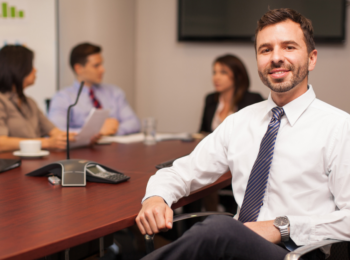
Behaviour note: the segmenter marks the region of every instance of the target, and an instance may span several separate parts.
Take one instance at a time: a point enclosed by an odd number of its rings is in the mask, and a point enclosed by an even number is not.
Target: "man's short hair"
[[[308,54],[315,49],[314,34],[313,28],[311,20],[308,19],[299,13],[292,9],[286,8],[281,8],[272,10],[271,10],[264,14],[257,23],[257,28],[255,34],[255,48],[257,48],[256,43],[257,36],[258,32],[262,30],[265,26],[276,24],[288,20],[288,19],[300,25],[304,35],[304,39],[307,46]]]
[[[74,67],[75,64],[79,64],[83,66],[86,64],[88,56],[94,54],[100,53],[102,49],[100,46],[95,45],[88,43],[81,43],[73,48],[70,55],[70,64],[74,72],[75,72]]]

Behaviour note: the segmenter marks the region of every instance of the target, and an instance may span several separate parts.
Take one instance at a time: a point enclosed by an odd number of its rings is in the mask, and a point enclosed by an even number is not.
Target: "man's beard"
[[[307,63],[303,66],[301,66],[296,69],[294,65],[288,64],[273,64],[262,72],[259,71],[259,75],[263,83],[273,91],[275,92],[282,93],[286,92],[292,89],[305,79],[306,76],[307,78],[308,72],[308,63]],[[275,68],[279,68],[286,69],[292,72],[292,76],[291,80],[283,82],[286,78],[276,79],[273,81],[275,82],[271,82],[268,77],[270,71]]]

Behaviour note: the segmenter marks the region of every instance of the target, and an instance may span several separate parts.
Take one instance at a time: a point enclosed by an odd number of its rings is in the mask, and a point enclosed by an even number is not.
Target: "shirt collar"
[[[76,80],[74,80],[74,85],[73,83],[74,88],[76,88],[78,90],[80,86],[81,82],[80,82]],[[85,84],[82,90],[82,92],[89,92],[89,90],[90,88],[85,86]],[[92,86],[93,90],[97,90],[95,89],[99,88],[99,85],[95,84]]]
[[[298,119],[304,112],[315,99],[316,97],[315,93],[311,85],[309,83],[308,88],[308,89],[305,93],[294,100],[290,102],[284,106],[283,107],[285,114],[291,126],[295,124]],[[271,96],[271,91],[270,93],[267,102],[266,110],[266,114],[271,113],[271,109],[277,106],[273,100]]]

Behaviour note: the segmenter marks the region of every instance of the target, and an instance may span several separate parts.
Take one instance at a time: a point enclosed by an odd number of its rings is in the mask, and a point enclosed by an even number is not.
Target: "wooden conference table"
[[[47,157],[39,159],[22,159],[22,166],[0,174],[0,259],[33,259],[43,257],[112,233],[135,224],[135,219],[141,206],[140,202],[144,195],[147,182],[150,176],[156,172],[155,165],[162,162],[188,154],[192,151],[198,142],[185,143],[180,141],[162,141],[153,146],[146,146],[142,143],[101,145],[90,148],[76,149],[71,151],[71,158],[87,159],[98,162],[117,170],[131,177],[129,181],[117,184],[87,183],[87,187],[68,187],[54,186],[49,183],[46,177],[30,177],[24,175],[29,172],[52,162],[65,159],[65,152],[53,152]],[[172,206],[174,209],[189,203],[230,184],[230,173],[226,173],[215,183],[192,193],[189,197],[184,198]],[[14,158],[11,153],[1,153],[0,158]]]

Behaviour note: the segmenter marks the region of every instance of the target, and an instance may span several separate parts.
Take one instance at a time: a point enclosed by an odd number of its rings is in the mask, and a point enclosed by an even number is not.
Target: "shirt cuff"
[[[146,193],[146,194],[142,200],[142,202],[140,203],[142,203],[147,199],[151,197],[157,196],[163,198],[163,199],[167,205],[171,208],[173,201],[173,199],[165,192],[161,193],[163,192],[159,192],[156,194]]]
[[[298,246],[310,244],[312,241],[316,241],[316,239],[312,239],[314,233],[314,225],[312,224],[312,220],[310,217],[292,216],[287,216],[289,220],[290,224],[290,236],[292,239]]]
[[[146,200],[152,197],[158,196],[156,195],[153,196],[145,198],[142,200],[141,204]],[[163,197],[164,202],[168,205],[168,204],[164,199]],[[159,195],[158,197],[160,197]],[[162,197],[161,196],[161,198],[162,198]]]

